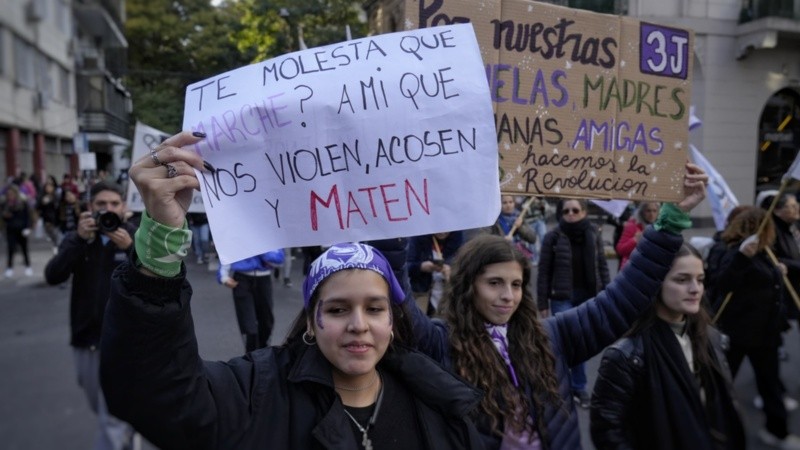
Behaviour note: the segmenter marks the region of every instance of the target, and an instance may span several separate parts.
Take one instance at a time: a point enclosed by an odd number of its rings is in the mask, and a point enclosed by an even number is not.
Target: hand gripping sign
[[[485,72],[472,26],[464,24],[376,36],[297,52],[231,71],[188,86],[186,93],[184,128],[206,133],[208,137],[193,148],[217,169],[215,173],[198,172],[205,206],[222,263],[231,262],[275,248],[407,236],[491,225],[499,212],[498,154],[493,115]]]

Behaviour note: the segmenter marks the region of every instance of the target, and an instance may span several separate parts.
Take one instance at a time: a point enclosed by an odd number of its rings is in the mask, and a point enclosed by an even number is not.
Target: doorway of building
[[[795,159],[800,148],[800,92],[794,89],[787,88],[779,91],[769,98],[761,114],[759,125],[759,146],[757,150],[757,164],[756,193],[768,189],[779,189],[781,182],[781,178],[789,169]]]

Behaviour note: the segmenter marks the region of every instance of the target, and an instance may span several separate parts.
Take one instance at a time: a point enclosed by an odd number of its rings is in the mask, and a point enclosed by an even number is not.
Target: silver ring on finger
[[[177,176],[178,174],[177,169],[171,164],[166,163],[168,164],[164,164],[165,169],[166,167],[167,173],[167,178],[173,178]]]
[[[156,166],[159,166],[164,165],[159,159],[156,151],[151,151],[150,154],[150,156],[153,162]]]

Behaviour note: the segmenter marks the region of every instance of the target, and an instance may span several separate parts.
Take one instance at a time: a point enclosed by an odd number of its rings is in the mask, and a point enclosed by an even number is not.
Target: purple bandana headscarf
[[[326,278],[339,271],[349,269],[360,269],[371,270],[381,275],[388,282],[390,298],[393,303],[402,304],[405,299],[405,294],[395,276],[390,265],[384,256],[376,249],[368,245],[359,243],[340,243],[329,248],[312,263],[303,285],[304,305],[305,310],[309,308],[311,299],[316,289]]]

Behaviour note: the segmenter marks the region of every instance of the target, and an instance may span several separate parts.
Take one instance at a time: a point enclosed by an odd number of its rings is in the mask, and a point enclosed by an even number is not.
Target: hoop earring
[[[310,334],[308,330],[307,330],[303,333],[302,337],[302,341],[308,346],[312,346],[316,343],[316,339],[314,335]]]
[[[390,333],[390,339],[389,343],[391,344],[393,342],[394,338],[394,333],[392,330]]]

